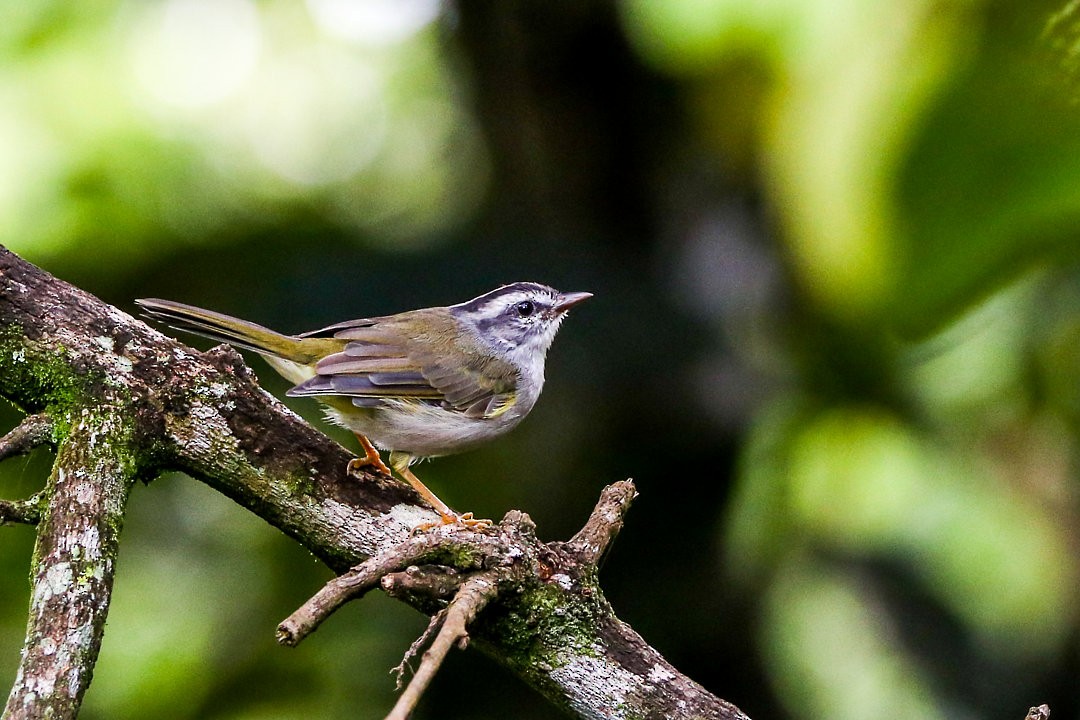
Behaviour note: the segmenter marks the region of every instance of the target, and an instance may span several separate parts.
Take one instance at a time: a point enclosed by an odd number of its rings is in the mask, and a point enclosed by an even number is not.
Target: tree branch
[[[0,439],[0,460],[28,453],[36,447],[50,441],[54,424],[49,417],[43,414],[26,416],[14,429]],[[38,493],[23,501],[12,501],[0,500],[0,526],[9,523],[19,523],[35,525],[40,521],[44,497],[44,493]]]
[[[633,481],[627,480],[607,486],[602,492],[600,499],[586,524],[567,544],[568,549],[577,555],[581,562],[595,564],[600,562],[623,525],[625,516],[637,494]]]
[[[46,413],[54,422],[50,440],[58,445],[58,458],[45,494],[46,509],[39,526],[26,654],[4,718],[31,717],[26,701],[60,719],[74,717],[93,666],[108,603],[114,553],[127,493],[135,479],[149,480],[165,470],[181,470],[210,485],[290,535],[340,573],[409,540],[411,527],[439,519],[407,485],[375,474],[350,477],[343,471],[351,455],[260,389],[236,353],[226,348],[199,354],[0,248],[0,393],[30,413]],[[570,543],[539,543],[526,516],[518,514],[507,537],[516,562],[528,569],[513,588],[504,588],[469,630],[474,644],[509,667],[558,705],[583,718],[660,717],[745,718],[734,706],[716,698],[677,671],[614,615],[597,582],[595,562],[617,530],[581,534]],[[421,582],[406,592],[408,571],[398,563],[387,581],[396,594],[429,614],[446,606],[446,596],[424,595]],[[478,550],[479,533],[457,533],[470,540],[454,548],[455,558],[424,559],[461,567],[473,551],[482,570],[491,557]],[[71,674],[61,679],[61,649]]]
[[[13,430],[0,438],[0,460],[15,456],[26,454],[35,448],[48,442],[52,435],[54,423],[46,414],[27,415]]]
[[[39,493],[21,501],[12,501],[0,500],[0,526],[10,523],[18,523],[36,525],[40,520],[42,510],[43,494]]]
[[[407,720],[445,659],[451,647],[468,638],[467,628],[475,619],[481,610],[497,596],[499,585],[499,571],[492,570],[475,574],[464,582],[454,599],[446,609],[442,626],[430,648],[424,655],[420,666],[386,720]]]
[[[1048,720],[1050,715],[1050,709],[1048,705],[1044,704],[1039,706],[1030,708],[1026,716],[1025,720]]]
[[[476,533],[449,534],[453,527],[438,528],[440,532],[426,534],[411,538],[364,562],[330,581],[316,594],[278,626],[278,640],[282,645],[295,646],[318,627],[325,619],[347,601],[361,597],[377,585],[384,576],[406,568],[413,564],[433,560],[438,556],[449,555],[455,548],[467,553],[476,550],[470,541],[475,537]]]
[[[134,477],[133,468],[120,461],[114,449],[124,442],[122,424],[104,414],[79,418],[61,445],[46,490],[49,501],[40,522],[33,558],[31,603],[27,631],[17,675],[3,714],[4,719],[74,718],[91,678],[100,646],[110,602],[114,567],[125,505]]]

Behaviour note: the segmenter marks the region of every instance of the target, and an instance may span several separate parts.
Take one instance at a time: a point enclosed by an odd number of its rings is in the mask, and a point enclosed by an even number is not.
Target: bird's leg
[[[420,481],[418,477],[407,467],[395,467],[399,475],[407,481],[440,515],[444,524],[454,523],[457,519],[458,515],[442,501]]]
[[[364,452],[364,456],[350,460],[347,466],[347,472],[351,474],[355,473],[365,467],[372,467],[378,472],[386,476],[392,477],[391,471],[381,459],[379,452],[372,444],[367,437],[359,433],[354,433],[361,445]]]
[[[408,467],[413,457],[405,453],[392,452],[390,456],[390,463],[400,476],[404,479],[440,514],[442,525],[455,524],[460,524],[472,529],[481,529],[493,525],[491,520],[473,518],[473,513],[458,514],[437,497]],[[422,524],[413,530],[418,531],[425,531],[438,524]]]

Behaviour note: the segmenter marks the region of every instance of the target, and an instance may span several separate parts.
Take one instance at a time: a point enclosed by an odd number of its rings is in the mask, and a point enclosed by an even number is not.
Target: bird
[[[364,454],[348,463],[351,474],[366,466],[392,478],[391,467],[439,513],[442,524],[485,525],[491,521],[474,519],[471,513],[458,514],[426,487],[409,467],[417,460],[462,452],[492,440],[517,426],[536,404],[544,385],[546,355],[568,311],[593,296],[587,292],[561,292],[537,282],[514,282],[455,305],[417,309],[390,315],[350,320],[296,335],[287,335],[236,317],[169,300],[144,297],[135,301],[145,315],[170,326],[261,354],[278,373],[293,384],[286,396],[315,398],[326,406],[327,419],[348,429],[357,437]],[[389,452],[389,468],[382,460],[379,449]]]

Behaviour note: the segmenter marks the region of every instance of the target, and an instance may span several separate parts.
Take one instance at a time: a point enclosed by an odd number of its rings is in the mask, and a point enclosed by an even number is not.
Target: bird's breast
[[[380,449],[407,453],[419,457],[434,457],[462,452],[483,444],[512,430],[530,410],[535,398],[521,398],[510,409],[496,417],[486,418],[469,417],[460,412],[427,403],[405,400],[387,400],[383,406],[370,408],[356,408],[328,407],[328,416],[334,422],[366,436]]]

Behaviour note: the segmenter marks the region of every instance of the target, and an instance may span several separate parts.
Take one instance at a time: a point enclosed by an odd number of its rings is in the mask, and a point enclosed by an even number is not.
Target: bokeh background
[[[641,494],[601,575],[613,607],[679,668],[758,719],[1021,719],[1028,706],[1048,701],[1056,718],[1080,717],[1078,618],[1080,402],[1080,126],[1076,79],[1077,1],[909,0],[579,0],[456,2],[433,0],[0,0],[0,243],[125,310],[141,295],[179,299],[297,332],[349,318],[464,300],[505,282],[528,279],[597,295],[570,317],[552,351],[543,401],[516,432],[482,450],[422,465],[422,478],[454,506],[497,519],[510,507],[529,511],[545,539],[566,539],[583,523],[603,484],[633,476]],[[277,532],[189,478],[170,475],[138,489],[129,513],[105,643],[83,718],[264,719],[382,717],[394,700],[391,670],[426,619],[377,595],[348,607],[296,651],[275,646],[273,627],[326,579],[329,571]],[[416,717],[554,719],[558,713],[489,658],[474,651],[453,654]],[[12,681],[25,624],[31,528],[0,528],[0,687]],[[0,497],[23,497],[40,488],[51,458],[42,452],[0,465]],[[251,361],[269,390],[286,386],[256,358]],[[318,423],[316,404],[297,400],[291,406]]]

